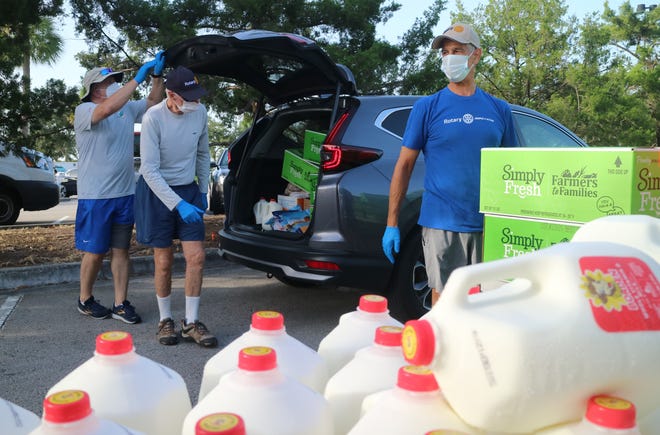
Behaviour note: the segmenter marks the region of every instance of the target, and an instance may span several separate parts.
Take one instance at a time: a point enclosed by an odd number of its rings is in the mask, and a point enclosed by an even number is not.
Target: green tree
[[[62,0],[4,0],[0,5],[0,98],[4,102],[0,112],[0,141],[11,147],[26,146],[39,149],[42,143],[57,143],[65,138],[58,137],[54,132],[71,129],[71,122],[58,114],[60,104],[66,106],[62,110],[67,113],[73,110],[68,96],[76,91],[66,89],[63,82],[50,84],[39,90],[31,90],[29,86],[29,71],[21,77],[15,70],[24,66],[27,52],[32,54],[36,60],[49,61],[57,50],[51,39],[43,39],[38,44],[35,35],[53,35],[52,18],[62,15]],[[24,134],[28,125],[33,125],[29,135]],[[42,130],[40,126],[47,126],[46,130]],[[44,94],[50,96],[46,100]],[[61,123],[55,128],[57,122]],[[50,132],[53,136],[48,138]],[[70,142],[70,138],[65,139]]]
[[[23,96],[28,101],[30,100],[31,86],[31,65],[32,61],[51,65],[59,56],[62,50],[63,42],[61,38],[54,29],[54,20],[50,17],[46,17],[39,20],[36,24],[29,26],[29,30],[28,37],[23,47],[22,80]],[[29,134],[30,124],[26,123],[22,129],[23,135],[27,137]]]
[[[634,13],[629,3],[622,4],[617,15],[606,3],[603,14],[587,16],[580,27],[580,33],[571,55],[567,71],[564,90],[554,95],[547,112],[571,128],[593,146],[651,146],[657,144],[658,106],[658,42],[657,17],[654,25],[653,15],[640,16]]]
[[[403,91],[418,88],[429,68],[436,65],[417,61],[416,56],[429,46],[433,36],[432,30],[439,20],[440,13],[444,8],[445,0],[436,0],[432,6],[403,37],[400,45],[392,44],[376,37],[376,25],[386,23],[401,7],[394,0],[275,0],[268,2],[257,0],[226,0],[220,3],[213,0],[150,1],[142,0],[118,0],[111,2],[100,0],[71,0],[77,31],[83,33],[91,44],[92,50],[78,58],[86,68],[98,65],[99,59],[118,67],[136,67],[159,50],[198,33],[225,32],[253,28],[296,33],[316,40],[334,60],[347,66],[353,71],[359,89],[364,94]],[[258,96],[251,90],[234,83],[226,83],[207,77],[201,79],[211,92],[205,103],[217,114],[226,131],[230,130],[237,116],[252,112],[252,103]],[[108,31],[113,26],[117,32]]]
[[[632,8],[629,1],[620,6],[617,14],[606,2],[602,18],[605,22],[604,29],[610,36],[610,44],[623,54],[623,58],[626,66],[626,73],[621,77],[626,87],[625,94],[630,95],[643,102],[647,109],[647,116],[641,113],[628,115],[641,115],[634,127],[643,130],[650,130],[650,135],[646,141],[624,145],[653,146],[660,146],[660,68],[658,68],[660,61],[660,7],[638,13]]]
[[[512,103],[523,105],[539,110],[544,110],[551,98],[563,85],[570,38],[577,31],[575,18],[566,18],[567,5],[561,0],[540,0],[533,2],[522,0],[489,0],[487,4],[478,7],[471,13],[466,12],[462,3],[458,1],[458,12],[452,16],[452,21],[465,21],[473,24],[480,35],[483,53],[482,60],[478,68],[478,84],[485,90]]]

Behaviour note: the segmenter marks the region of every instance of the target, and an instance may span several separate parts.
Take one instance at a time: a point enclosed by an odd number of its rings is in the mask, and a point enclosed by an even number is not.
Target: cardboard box
[[[518,256],[557,244],[570,241],[581,225],[576,223],[552,221],[493,215],[484,215],[484,261],[488,261]]]
[[[633,148],[610,147],[598,148],[484,148],[481,155],[480,212],[487,214],[496,214],[583,223],[606,215],[643,214],[660,217],[660,148]]]
[[[325,134],[317,132],[310,130],[306,130],[304,136],[303,158],[320,164],[320,155],[321,147],[326,138]]]
[[[285,150],[282,170],[281,174],[283,178],[307,192],[314,192],[316,189],[319,170],[318,164],[307,160],[302,157],[302,151],[298,149]]]
[[[277,202],[282,206],[284,210],[288,210],[295,209],[295,207],[299,207],[301,210],[305,210],[309,209],[309,194],[305,192],[306,193],[298,192],[302,194],[292,195],[278,195]]]

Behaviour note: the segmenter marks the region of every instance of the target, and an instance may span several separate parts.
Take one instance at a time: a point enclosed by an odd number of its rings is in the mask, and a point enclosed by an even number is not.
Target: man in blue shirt
[[[400,154],[391,179],[387,225],[382,242],[385,255],[393,264],[400,247],[398,217],[401,203],[406,194],[411,174],[420,151],[424,153],[426,169],[421,209],[418,222],[422,229],[422,240],[429,284],[432,289],[432,303],[436,302],[451,272],[458,267],[476,263],[482,260],[483,217],[479,212],[480,155],[483,147],[518,147],[509,104],[477,88],[475,80],[475,68],[482,55],[479,36],[468,24],[455,23],[434,40],[431,48],[442,50],[442,70],[449,80],[449,85],[436,93],[421,99],[414,105],[405,130]]]

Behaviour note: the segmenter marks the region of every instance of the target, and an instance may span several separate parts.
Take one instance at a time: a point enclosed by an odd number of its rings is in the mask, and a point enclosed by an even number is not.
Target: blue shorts
[[[193,223],[184,223],[176,209],[170,211],[165,205],[151,190],[141,175],[136,185],[135,206],[136,236],[138,242],[151,247],[166,248],[172,246],[173,239],[178,239],[182,241],[203,241],[205,237],[204,221]],[[172,190],[184,200],[198,207],[203,209],[202,195],[196,182],[182,186],[171,186]]]
[[[82,251],[98,254],[105,254],[111,248],[128,249],[130,244],[134,221],[134,194],[122,197],[107,199],[79,199],[77,205],[75,229],[75,247]]]

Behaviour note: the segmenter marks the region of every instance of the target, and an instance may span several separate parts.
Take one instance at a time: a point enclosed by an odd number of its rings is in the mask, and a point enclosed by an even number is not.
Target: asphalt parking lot
[[[129,289],[129,298],[143,318],[142,324],[128,325],[114,319],[96,320],[80,315],[75,306],[79,288],[76,282],[31,287],[0,291],[0,397],[40,415],[43,399],[48,389],[69,372],[93,356],[96,336],[111,329],[131,332],[137,353],[160,363],[178,372],[186,382],[192,402],[196,403],[205,362],[227,344],[248,330],[252,313],[259,310],[278,310],[284,315],[287,332],[315,350],[321,339],[336,325],[341,314],[355,309],[361,292],[354,289],[317,287],[309,288],[294,288],[266,278],[265,274],[230,263],[218,257],[207,262],[199,317],[218,338],[220,347],[206,350],[191,342],[182,342],[175,346],[161,346],[156,339],[158,314],[151,273],[132,277]],[[184,305],[182,268],[177,268],[173,281],[173,313],[176,318],[183,318]],[[95,297],[107,304],[112,300],[111,280],[99,280],[94,292]]]

